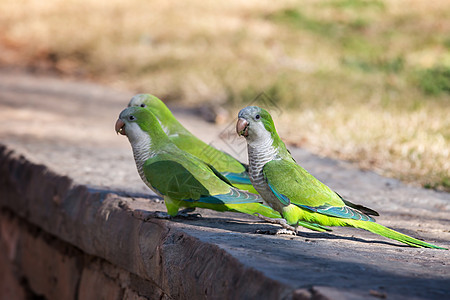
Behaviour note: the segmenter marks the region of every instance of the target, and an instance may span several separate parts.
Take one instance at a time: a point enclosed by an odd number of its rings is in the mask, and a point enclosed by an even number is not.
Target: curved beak
[[[246,137],[248,136],[248,127],[249,123],[244,119],[243,118],[239,118],[236,125],[236,131],[238,135]]]
[[[126,135],[125,128],[125,123],[120,119],[118,119],[115,124],[115,130],[117,134]]]

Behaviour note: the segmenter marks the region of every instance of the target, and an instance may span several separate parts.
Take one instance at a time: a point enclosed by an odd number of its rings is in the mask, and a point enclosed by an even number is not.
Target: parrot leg
[[[283,227],[284,228],[276,230],[274,234],[292,234],[296,235],[297,231],[297,230],[295,227],[288,225],[285,219],[277,218],[279,219],[266,217],[260,214],[255,214],[257,217],[265,221],[273,224],[277,224]],[[270,231],[269,234],[271,234]]]
[[[180,218],[185,218],[187,219],[198,218],[202,216],[199,214],[187,214],[190,212],[194,211],[196,207],[190,208],[186,208],[180,211],[178,210],[181,205],[182,207],[182,201],[178,200],[175,200],[168,196],[164,196],[164,200],[167,210],[169,216]]]
[[[201,214],[197,213],[192,214],[188,214],[190,213],[196,210],[194,209],[196,208],[186,208],[184,209],[179,211],[175,217],[178,218],[193,219],[202,218]]]
[[[293,231],[289,229],[282,228],[277,230],[276,230],[274,234],[277,235],[285,234],[288,235],[297,235],[296,231]]]
[[[151,214],[152,219],[153,218],[162,219],[170,219],[173,217],[168,214],[168,213],[160,211],[156,211]]]
[[[183,214],[187,214],[192,212],[195,211],[195,207],[190,207],[186,208],[178,212],[178,214],[182,213]]]
[[[159,211],[152,212],[149,216],[150,218],[163,219],[171,219],[176,218],[191,219],[202,218],[201,214],[197,213],[193,214],[187,214],[195,210],[195,208],[188,208],[178,212],[176,216],[172,216],[165,212]]]

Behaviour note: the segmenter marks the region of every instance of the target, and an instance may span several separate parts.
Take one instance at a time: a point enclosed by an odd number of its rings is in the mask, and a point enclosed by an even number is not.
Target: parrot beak
[[[125,123],[120,119],[119,118],[116,122],[115,126],[115,130],[117,134],[126,135],[125,128]]]
[[[249,124],[245,119],[239,118],[236,125],[236,131],[238,135],[246,137],[248,136],[248,126]]]

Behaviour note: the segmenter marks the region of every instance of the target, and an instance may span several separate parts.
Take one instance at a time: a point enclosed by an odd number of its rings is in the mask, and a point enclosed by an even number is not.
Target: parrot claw
[[[277,230],[276,230],[274,234],[277,235],[285,234],[290,235],[297,235],[296,231],[290,230],[291,229],[282,228]]]
[[[198,213],[193,214],[189,214],[183,213],[182,214],[178,213],[175,217],[177,218],[188,219],[197,219],[202,218],[202,215]]]
[[[194,214],[187,214],[195,210],[191,208],[183,210],[182,210],[178,212],[176,216],[172,216],[165,212],[160,211],[156,211],[149,214],[148,218],[165,219],[169,220],[175,218],[193,219],[202,218],[201,214],[196,213]]]
[[[296,235],[297,231],[295,227],[291,226],[287,223],[285,219],[277,219],[266,217],[260,214],[256,214],[257,217],[265,221],[273,224],[277,224],[283,227],[282,229],[279,229],[274,232],[276,233],[270,233],[273,231],[263,232],[265,231],[260,231],[257,233],[279,234],[291,234]]]
[[[178,214],[187,214],[192,212],[195,211],[195,207],[188,207],[190,208],[186,208],[178,212]]]
[[[190,213],[196,210],[194,209],[196,208],[185,208],[177,213],[176,218],[193,219],[202,218],[201,214],[197,213],[192,214],[188,214]]]
[[[296,232],[288,229],[282,228],[281,229],[265,230],[263,230],[259,229],[255,231],[255,233],[260,234],[277,235],[285,234],[288,235],[296,235]]]
[[[152,213],[151,217],[153,218],[162,219],[172,219],[172,215],[171,217],[168,213],[159,211],[154,211],[156,212]]]

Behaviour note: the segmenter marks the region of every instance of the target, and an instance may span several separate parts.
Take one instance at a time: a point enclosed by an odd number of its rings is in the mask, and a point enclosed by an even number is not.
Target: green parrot
[[[166,135],[157,119],[148,109],[140,107],[129,107],[122,111],[115,125],[116,132],[127,136],[132,147],[135,161],[139,175],[146,185],[159,195],[164,198],[167,211],[169,216],[176,216],[180,207],[190,209],[198,207],[212,209],[218,211],[231,211],[249,214],[259,214],[271,218],[279,218],[280,214],[267,206],[263,205],[260,196],[233,187],[230,182],[213,167],[205,163],[199,159],[175,146]]]
[[[230,155],[215,148],[207,144],[196,137],[183,126],[173,115],[164,103],[158,98],[149,94],[138,94],[130,100],[128,107],[137,106],[144,107],[150,110],[156,116],[164,131],[172,142],[179,148],[195,156],[205,162],[211,165],[230,181],[237,188],[249,191],[253,193],[257,193],[251,184],[247,170],[247,166],[234,158]]]
[[[376,223],[372,215],[379,215],[372,210],[345,200],[298,165],[292,157],[277,133],[271,115],[265,110],[255,106],[249,106],[239,112],[236,128],[238,134],[245,137],[247,142],[249,162],[249,174],[252,184],[267,203],[282,215],[283,219],[277,221],[262,217],[270,222],[279,224],[286,228],[296,231],[299,221],[313,223],[323,226],[346,226],[364,229],[383,236],[412,246],[439,249],[446,249],[419,240],[400,233]]]

